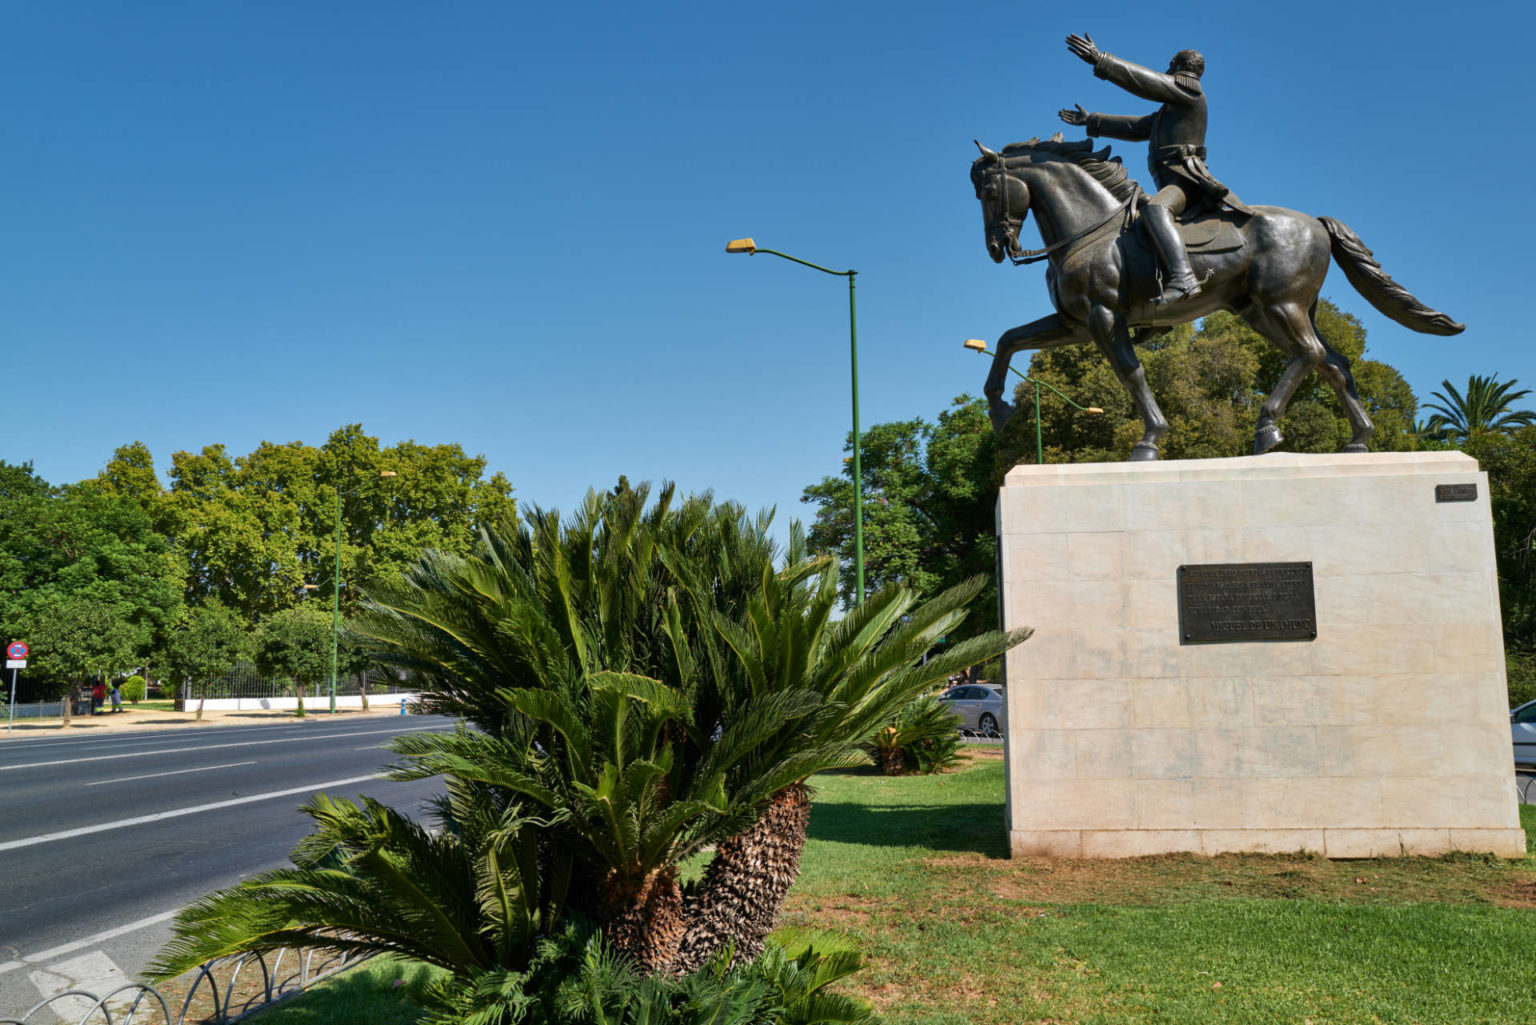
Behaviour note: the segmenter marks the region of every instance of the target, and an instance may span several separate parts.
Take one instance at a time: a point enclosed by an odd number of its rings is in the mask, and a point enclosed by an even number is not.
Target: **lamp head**
[[[388,470],[384,470],[379,473],[379,478],[392,478],[398,475],[395,471]]]
[[[964,343],[965,348],[982,353],[986,353],[986,342],[979,339],[967,339]]]
[[[1089,407],[1084,411],[1089,414],[1101,415],[1105,412],[1102,408],[1096,407]]]
[[[754,239],[750,237],[732,240],[727,245],[725,250],[729,253],[741,253],[754,254],[756,249]]]

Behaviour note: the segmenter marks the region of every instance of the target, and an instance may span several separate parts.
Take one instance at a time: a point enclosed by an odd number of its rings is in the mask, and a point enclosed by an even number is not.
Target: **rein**
[[[1128,223],[1132,205],[1139,194],[1134,193],[1101,221],[1075,234],[1039,249],[1024,250],[1017,255],[1005,249],[1005,253],[1014,266],[1026,265],[1046,259],[1053,253],[1080,241],[1097,232],[1118,218],[1122,221],[1122,228]],[[1008,218],[1005,199],[1001,219],[1005,225],[1012,227],[1012,235],[1015,241],[1023,222],[1022,218]],[[1000,165],[996,173],[1007,176],[1007,170]],[[1007,195],[1005,187],[1002,194]]]

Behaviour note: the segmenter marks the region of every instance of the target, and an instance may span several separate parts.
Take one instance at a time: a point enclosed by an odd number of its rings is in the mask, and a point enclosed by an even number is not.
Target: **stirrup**
[[[1188,286],[1172,282],[1160,290],[1160,294],[1151,300],[1151,305],[1159,306],[1184,300],[1198,295],[1201,291],[1201,283],[1191,275],[1188,280]]]

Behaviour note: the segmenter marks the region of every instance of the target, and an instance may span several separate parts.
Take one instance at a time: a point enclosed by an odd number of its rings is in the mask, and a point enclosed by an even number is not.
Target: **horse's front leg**
[[[1048,348],[1060,345],[1084,343],[1090,339],[1084,326],[1064,321],[1057,313],[1011,329],[1003,334],[996,344],[993,361],[984,389],[994,430],[999,436],[1017,409],[1003,398],[1007,382],[1006,378],[1012,357],[1017,351]]]
[[[1089,313],[1088,328],[1092,339],[1109,361],[1119,381],[1131,396],[1135,407],[1144,424],[1144,437],[1133,448],[1129,461],[1148,461],[1159,459],[1159,443],[1169,430],[1169,426],[1146,383],[1145,372],[1134,350],[1130,331],[1123,317],[1103,305],[1095,305]]]

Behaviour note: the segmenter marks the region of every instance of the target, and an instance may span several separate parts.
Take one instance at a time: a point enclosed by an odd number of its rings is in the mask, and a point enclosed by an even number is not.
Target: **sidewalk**
[[[322,698],[317,707],[306,706],[307,715],[300,719],[290,710],[204,711],[201,722],[197,720],[195,711],[180,712],[161,710],[137,709],[125,704],[123,712],[73,716],[67,730],[61,728],[61,718],[17,719],[13,729],[8,730],[4,706],[0,703],[0,743],[30,739],[130,731],[172,730],[186,726],[201,727],[232,725],[252,725],[263,721],[301,725],[305,723],[332,721],[341,718],[400,716],[399,702],[381,696],[366,713],[358,709],[339,709],[334,717],[328,712],[328,703]]]

